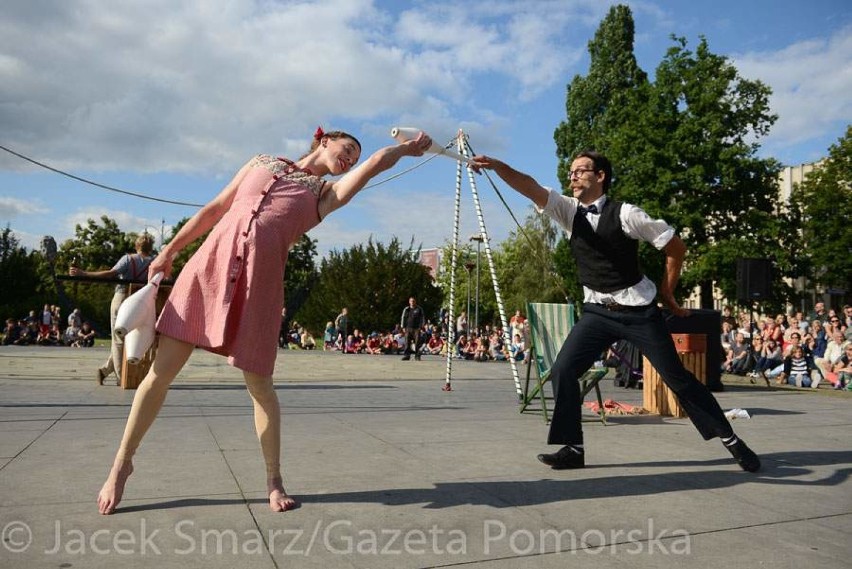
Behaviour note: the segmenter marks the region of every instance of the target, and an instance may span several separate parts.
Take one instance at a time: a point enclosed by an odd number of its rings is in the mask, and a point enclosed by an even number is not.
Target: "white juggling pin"
[[[128,364],[134,365],[138,364],[152,344],[155,337],[155,329],[153,320],[150,325],[146,323],[128,332],[124,338],[124,350],[126,359]]]
[[[157,273],[150,282],[129,297],[121,304],[117,313],[114,328],[114,332],[117,337],[123,339],[130,331],[143,326],[153,330],[156,318],[156,311],[155,304],[159,284],[163,277],[163,273]]]
[[[415,139],[422,132],[421,129],[410,127],[393,127],[390,133],[392,137],[400,143]],[[467,163],[471,163],[469,158],[454,151],[443,147],[434,142],[427,151],[428,152],[444,155],[455,160],[460,160]]]

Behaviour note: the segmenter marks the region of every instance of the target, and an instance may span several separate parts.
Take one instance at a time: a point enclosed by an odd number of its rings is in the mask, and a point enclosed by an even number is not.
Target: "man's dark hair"
[[[593,162],[594,168],[596,172],[603,171],[605,174],[605,179],[603,183],[603,193],[607,193],[611,186],[612,180],[612,165],[608,158],[594,150],[588,149],[578,153],[575,157],[575,159],[583,157],[591,159]]]

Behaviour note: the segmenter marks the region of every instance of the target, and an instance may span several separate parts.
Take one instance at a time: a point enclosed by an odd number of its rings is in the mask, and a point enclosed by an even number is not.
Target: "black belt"
[[[628,305],[619,304],[619,303],[612,302],[610,303],[593,303],[594,305],[609,311],[617,312],[621,312],[638,311],[645,310],[652,305],[642,305],[638,306]]]

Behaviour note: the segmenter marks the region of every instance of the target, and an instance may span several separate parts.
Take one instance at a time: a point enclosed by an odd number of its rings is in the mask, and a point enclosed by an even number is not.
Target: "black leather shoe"
[[[549,454],[541,454],[537,455],[538,460],[556,470],[567,469],[573,469],[584,468],[584,453],[573,450],[571,446],[566,446],[555,453]]]
[[[728,450],[736,460],[742,469],[749,472],[757,472],[761,467],[761,463],[759,457],[746,445],[742,439],[738,439],[734,445],[729,446],[725,445]]]

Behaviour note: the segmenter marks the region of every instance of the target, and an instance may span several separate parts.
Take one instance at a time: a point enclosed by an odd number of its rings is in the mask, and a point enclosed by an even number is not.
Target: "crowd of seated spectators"
[[[809,313],[798,311],[788,314],[762,317],[753,325],[749,314],[741,314],[738,318],[733,316],[729,307],[725,309],[722,323],[721,340],[725,358],[721,371],[751,378],[762,378],[768,383],[772,380],[779,384],[816,388],[821,384],[852,391],[852,377],[849,370],[849,358],[852,353],[852,306],[846,304],[840,312],[827,307],[819,301]]]
[[[335,327],[334,322],[328,321],[323,331],[321,344],[316,343],[310,334],[295,321],[287,326],[288,331],[281,334],[280,346],[291,349],[312,349],[321,347],[323,351],[336,351],[344,354],[401,355],[405,352],[406,342],[405,330],[398,324],[388,330],[365,332],[356,328],[345,337]],[[467,329],[466,319],[463,328],[456,331],[451,353],[454,358],[483,362],[488,361],[505,361],[510,358],[523,362],[528,354],[525,338],[527,334],[523,327],[525,320],[517,311],[510,322],[513,333],[511,341],[507,342],[500,326],[485,325],[481,331]],[[448,322],[446,316],[437,324],[427,320],[421,331],[420,355],[430,355],[446,357],[448,346]],[[305,342],[306,334],[310,341]]]
[[[15,345],[22,346],[29,345],[52,346],[90,347],[95,343],[96,332],[90,323],[83,320],[79,309],[75,308],[68,317],[64,332],[62,328],[61,310],[59,306],[46,304],[40,313],[36,310],[29,311],[28,315],[17,319],[12,317],[7,318],[2,336],[2,345]]]

